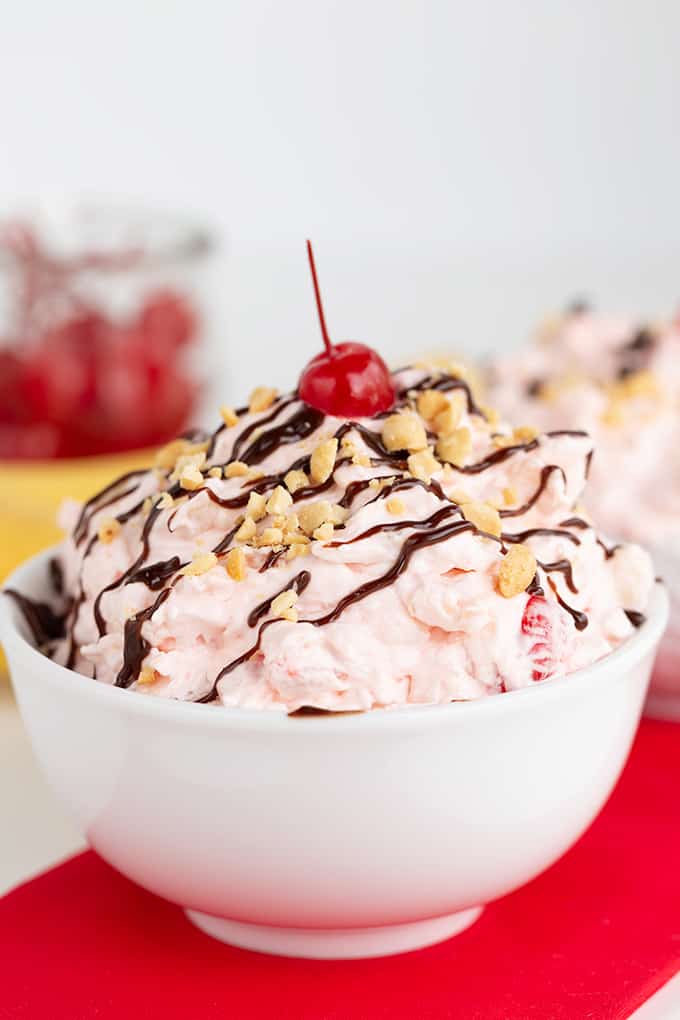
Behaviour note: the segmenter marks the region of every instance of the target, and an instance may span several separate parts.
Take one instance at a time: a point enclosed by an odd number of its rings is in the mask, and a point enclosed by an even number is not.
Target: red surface
[[[268,957],[222,946],[195,930],[176,907],[158,900],[121,878],[92,853],[81,855],[0,900],[0,1018],[70,1020],[152,1017],[323,1020],[378,1018],[482,1020],[623,1020],[680,968],[680,817],[677,809],[680,780],[680,726],[645,721],[623,778],[604,812],[572,852],[532,884],[491,906],[470,930],[436,947],[399,957],[355,962],[308,962]]]

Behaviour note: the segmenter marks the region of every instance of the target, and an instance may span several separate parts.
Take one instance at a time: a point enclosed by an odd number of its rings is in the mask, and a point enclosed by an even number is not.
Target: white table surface
[[[0,847],[0,895],[69,856],[85,848],[86,844],[65,816],[42,774],[33,753],[6,680],[0,677]],[[634,1014],[634,1020],[678,1020],[680,1016],[680,973]]]

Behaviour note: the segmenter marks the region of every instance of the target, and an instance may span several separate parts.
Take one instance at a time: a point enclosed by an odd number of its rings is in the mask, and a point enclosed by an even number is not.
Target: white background
[[[538,315],[577,294],[589,294],[603,307],[656,316],[674,311],[680,292],[677,194],[680,164],[680,4],[672,0],[453,0],[288,0],[284,3],[152,0],[3,2],[0,38],[0,210],[52,204],[80,195],[133,200],[189,211],[218,228],[230,258],[219,267],[221,389],[231,399],[255,382],[293,383],[300,364],[319,347],[302,240],[309,234],[315,240],[333,335],[375,343],[392,361],[426,348],[481,349],[519,344]]]

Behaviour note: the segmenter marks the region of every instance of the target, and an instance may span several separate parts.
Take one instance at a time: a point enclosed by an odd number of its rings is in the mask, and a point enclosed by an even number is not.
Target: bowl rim
[[[25,561],[6,578],[0,590],[0,637],[6,643],[16,643],[30,662],[39,662],[50,674],[50,684],[71,694],[99,701],[129,715],[153,716],[177,723],[201,723],[209,727],[264,730],[274,732],[317,731],[325,736],[336,729],[348,733],[359,731],[450,722],[452,718],[470,720],[473,714],[489,715],[520,710],[524,700],[532,698],[535,706],[573,694],[598,683],[596,674],[618,669],[621,673],[638,662],[659,643],[668,621],[669,597],[663,582],[657,581],[652,590],[645,622],[619,646],[592,664],[560,677],[548,679],[529,687],[505,692],[500,697],[486,697],[440,704],[399,706],[342,713],[291,716],[283,711],[207,705],[151,696],[101,683],[49,659],[32,644],[25,634],[19,611],[14,602],[3,593],[6,586],[23,590],[22,582],[34,577],[60,547],[55,544]]]

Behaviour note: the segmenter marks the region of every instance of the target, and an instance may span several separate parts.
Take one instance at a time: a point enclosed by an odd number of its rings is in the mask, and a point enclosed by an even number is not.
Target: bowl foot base
[[[479,917],[483,907],[474,907],[445,916],[411,923],[361,929],[303,929],[274,927],[233,921],[190,910],[185,911],[190,920],[206,934],[232,945],[268,954],[315,959],[344,959],[377,957],[416,950],[444,940],[463,931]]]

